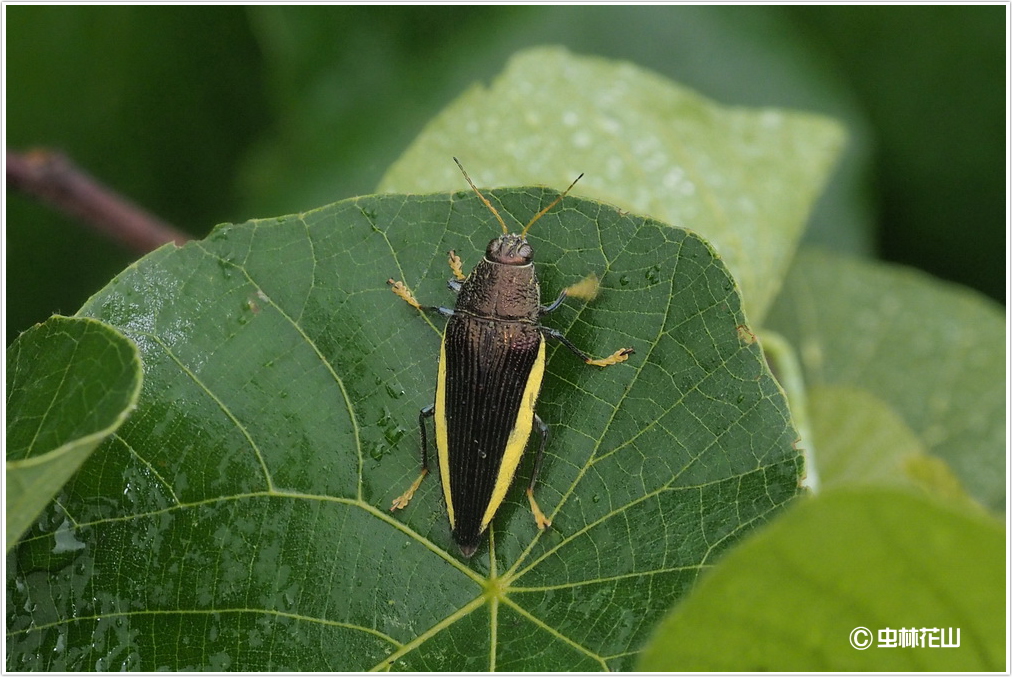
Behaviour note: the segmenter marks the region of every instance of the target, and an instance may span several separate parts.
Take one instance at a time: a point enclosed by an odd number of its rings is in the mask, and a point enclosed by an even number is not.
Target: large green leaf
[[[643,670],[716,671],[898,671],[1001,671],[1006,669],[1005,540],[1002,526],[997,520],[896,491],[870,490],[832,493],[799,503],[770,527],[734,551],[660,627],[638,667]],[[928,637],[929,646],[882,646],[882,639],[898,642],[900,629],[911,630],[919,642]],[[851,646],[851,633],[860,627],[872,632],[871,636],[858,629],[854,637],[863,648]],[[940,643],[958,639],[958,647],[940,647]]]
[[[114,328],[94,320],[55,316],[21,334],[7,350],[6,458],[6,549],[10,549],[101,441],[114,432],[128,416],[140,394],[142,375],[137,347]],[[57,536],[57,547],[72,547],[72,540]]]
[[[578,345],[599,356],[632,345],[632,360],[606,369],[585,366],[564,349],[552,348],[538,411],[553,431],[537,494],[554,527],[539,533],[517,489],[491,525],[489,542],[464,561],[452,543],[437,479],[427,480],[406,510],[391,515],[388,506],[418,472],[417,410],[432,402],[441,321],[422,317],[388,291],[387,276],[405,280],[423,302],[448,303],[446,251],[452,247],[472,264],[499,228],[473,194],[361,197],[297,216],[218,227],[205,241],[160,249],[120,275],[81,310],[117,325],[140,345],[147,371],[140,408],[112,441],[86,465],[8,562],[8,667],[57,670],[83,668],[306,670],[628,669],[654,622],[726,549],[796,495],[800,462],[784,398],[747,330],[736,285],[710,247],[693,234],[592,202],[569,198],[535,225],[532,236],[546,299],[591,271],[603,278],[602,295],[590,305],[568,304],[547,319]],[[525,221],[557,193],[529,188],[490,192],[509,224]],[[67,518],[82,549],[54,553],[54,533]]]
[[[796,347],[808,387],[841,387],[866,393],[867,408],[890,407],[892,414],[868,412],[867,417],[894,417],[911,430],[922,448],[949,465],[970,495],[992,510],[1004,510],[1006,479],[1005,424],[1005,333],[1001,308],[975,292],[931,278],[912,269],[855,260],[816,251],[803,251],[795,262],[767,322]],[[815,440],[816,454],[823,443],[836,444],[829,436],[851,435],[853,449],[875,444],[875,438],[852,438],[854,416],[833,416],[843,427],[815,423],[824,438]],[[848,408],[859,404],[851,396]]]
[[[590,57],[577,57],[560,48],[539,48],[520,52],[489,88],[475,85],[436,117],[384,177],[379,190],[393,192],[421,192],[453,189],[461,183],[456,167],[446,160],[457,155],[480,186],[540,184],[565,187],[582,171],[585,175],[573,192],[699,232],[714,245],[741,286],[748,318],[759,324],[778,291],[813,204],[844,140],[841,127],[831,120],[814,115],[771,109],[725,108],[662,77],[631,64]]]

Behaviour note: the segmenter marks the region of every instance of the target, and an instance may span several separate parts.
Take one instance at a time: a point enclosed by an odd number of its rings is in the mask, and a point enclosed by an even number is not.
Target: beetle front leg
[[[448,253],[448,262],[452,272],[456,281],[462,281],[467,277],[463,274],[462,267],[462,261],[458,255],[457,256],[454,250],[450,250]]]
[[[419,303],[403,282],[399,281],[395,281],[391,278],[386,282],[390,286],[392,292],[413,307],[421,311],[434,311],[444,316],[449,317],[453,315],[454,311],[449,308],[438,306],[424,306]]]
[[[422,469],[420,475],[412,484],[407,491],[393,501],[390,511],[406,507],[424,479],[429,472],[427,454],[427,436],[425,424],[425,419],[434,416],[434,405],[430,405],[420,410],[419,415],[419,420],[421,443],[421,453]]]

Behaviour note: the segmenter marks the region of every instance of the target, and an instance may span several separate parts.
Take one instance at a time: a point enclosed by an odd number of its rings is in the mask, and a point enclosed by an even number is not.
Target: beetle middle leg
[[[545,336],[560,341],[572,352],[587,364],[602,367],[623,362],[635,351],[631,348],[623,348],[604,358],[592,358],[577,347],[559,331],[543,326],[539,328]],[[596,275],[591,274],[580,281],[562,290],[554,301],[548,305],[539,307],[539,317],[554,311],[569,297],[591,300],[597,295],[600,285]]]
[[[550,313],[558,308],[563,303],[566,298],[571,297],[587,301],[593,300],[596,296],[599,290],[600,286],[599,280],[595,274],[591,273],[580,281],[563,289],[552,303],[546,306],[539,306],[539,315],[544,315]]]
[[[577,347],[567,338],[563,334],[557,330],[546,327],[540,327],[540,329],[545,336],[559,341],[584,362],[589,365],[604,367],[626,361],[629,355],[635,351],[631,348],[625,348],[615,351],[612,355],[602,358],[592,358]]]
[[[408,490],[394,500],[390,509],[392,511],[406,507],[424,479],[429,472],[428,464],[427,443],[427,436],[425,424],[425,419],[434,416],[434,405],[430,405],[420,410],[419,415],[419,422],[421,442],[421,453],[422,469],[420,475],[412,484]]]

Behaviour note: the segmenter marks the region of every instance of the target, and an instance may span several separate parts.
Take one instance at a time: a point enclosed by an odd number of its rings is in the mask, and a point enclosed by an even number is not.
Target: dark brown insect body
[[[464,173],[470,185],[499,221],[505,234],[489,242],[485,255],[465,279],[460,269],[460,261],[452,251],[449,260],[456,279],[449,280],[449,288],[458,294],[454,309],[421,306],[400,282],[389,281],[397,294],[419,310],[434,310],[449,317],[441,347],[435,404],[420,411],[423,473],[408,490],[394,501],[391,510],[406,506],[428,470],[425,418],[435,418],[436,444],[445,501],[454,539],[465,557],[471,557],[503,501],[515,475],[534,424],[538,426],[542,440],[526,495],[540,529],[551,525],[532,496],[549,429],[534,412],[544,373],[546,337],[559,340],[588,364],[604,366],[624,361],[633,349],[623,349],[606,358],[596,360],[581,352],[558,331],[540,325],[540,317],[557,308],[568,295],[591,299],[596,291],[596,279],[565,288],[551,305],[541,306],[539,285],[533,263],[533,250],[525,236],[532,224],[562,199],[564,193],[534,217],[519,235],[510,234],[498,213]]]
[[[490,242],[484,258],[461,285],[453,315],[449,318],[445,332],[436,407],[437,443],[441,418],[445,424],[449,482],[448,501],[454,538],[466,555],[475,549],[491,518],[501,504],[531,432],[534,403],[540,389],[544,364],[544,337],[539,327],[540,293],[529,244],[520,236],[507,234]]]

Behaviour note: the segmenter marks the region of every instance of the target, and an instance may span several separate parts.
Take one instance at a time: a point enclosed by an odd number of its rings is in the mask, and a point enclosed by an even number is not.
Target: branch
[[[146,253],[168,242],[182,245],[190,239],[188,235],[145,211],[126,198],[106,187],[78,168],[65,156],[57,151],[39,149],[24,153],[6,152],[6,171],[8,186],[22,191],[68,214],[89,224],[101,233],[139,253]]]

